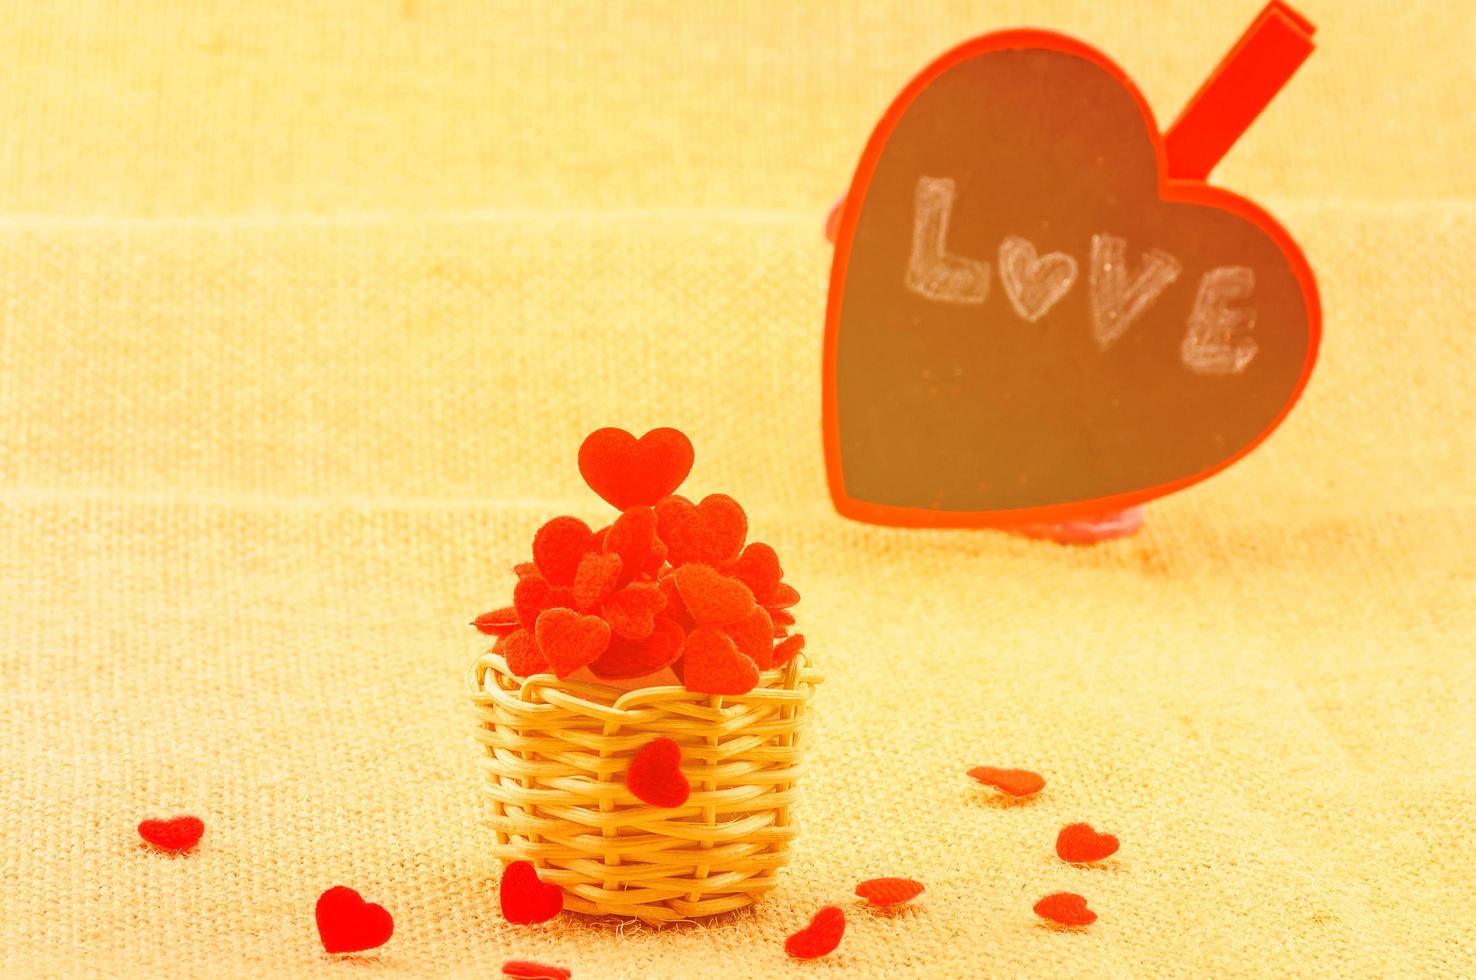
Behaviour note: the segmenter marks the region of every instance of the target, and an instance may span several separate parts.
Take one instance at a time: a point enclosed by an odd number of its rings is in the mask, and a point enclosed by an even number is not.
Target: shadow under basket
[[[504,862],[531,860],[541,880],[562,887],[566,909],[589,914],[623,916],[657,924],[709,916],[748,906],[775,886],[793,837],[800,728],[807,702],[821,678],[801,652],[786,665],[763,673],[758,687],[740,696],[712,696],[669,686],[625,690],[596,683],[560,680],[550,673],[518,679],[499,654],[487,653],[474,662],[468,680],[493,810],[490,822],[496,833],[495,855]],[[637,751],[659,736],[675,740],[682,748],[681,768],[691,787],[689,802],[678,808],[655,808],[637,800],[625,785],[625,772]]]

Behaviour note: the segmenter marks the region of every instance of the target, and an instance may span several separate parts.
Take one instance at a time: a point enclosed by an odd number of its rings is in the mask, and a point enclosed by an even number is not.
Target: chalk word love
[[[1243,372],[1257,353],[1254,306],[1246,305],[1256,289],[1253,268],[1221,265],[1202,275],[1180,348],[1180,359],[1189,370],[1202,375],[1231,375]],[[921,177],[916,184],[911,248],[904,280],[906,289],[933,302],[981,306],[989,296],[992,269],[987,261],[951,253],[946,245],[957,188],[952,178]],[[1107,352],[1179,277],[1183,266],[1173,255],[1156,248],[1144,252],[1136,270],[1130,271],[1125,240],[1103,232],[1091,237],[1088,278],[1092,336],[1098,351]],[[1060,251],[1039,255],[1031,241],[1011,234],[1000,243],[997,259],[999,278],[1005,297],[1018,316],[1031,324],[1040,320],[1073,288],[1080,274],[1076,258]]]

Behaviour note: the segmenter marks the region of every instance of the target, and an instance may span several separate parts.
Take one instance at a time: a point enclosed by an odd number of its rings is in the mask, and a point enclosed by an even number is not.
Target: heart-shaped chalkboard
[[[866,148],[839,218],[827,313],[824,370],[824,428],[831,489],[839,511],[856,519],[899,525],[999,526],[1079,518],[1137,504],[1201,480],[1246,454],[1281,422],[1309,379],[1320,335],[1320,306],[1311,269],[1288,234],[1252,202],[1204,183],[1167,177],[1164,141],[1145,102],[1127,76],[1098,51],[1060,34],[1021,30],[980,37],[944,55],[910,83],[883,117]]]

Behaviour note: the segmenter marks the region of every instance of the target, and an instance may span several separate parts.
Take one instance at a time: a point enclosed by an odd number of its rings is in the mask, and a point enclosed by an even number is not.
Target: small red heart
[[[667,599],[659,585],[649,582],[637,582],[629,585],[607,598],[602,605],[602,612],[613,633],[629,639],[642,640],[649,636],[654,628],[655,615],[666,607]]]
[[[669,808],[679,807],[686,803],[690,794],[690,785],[680,769],[682,754],[679,744],[668,738],[658,738],[645,745],[634,757],[627,770],[626,782],[633,795],[650,806]]]
[[[335,886],[322,893],[316,904],[316,922],[324,950],[331,954],[360,952],[378,947],[388,941],[394,931],[392,917],[381,905],[366,903],[356,890],[343,886]]]
[[[775,608],[786,609],[796,605],[800,599],[799,593],[791,586],[786,583],[780,582],[776,588],[775,596],[772,601],[765,604]]]
[[[655,577],[667,557],[667,548],[657,535],[657,515],[651,506],[629,508],[616,519],[604,541],[603,547],[606,552],[617,554],[622,558],[623,573],[626,579],[642,576]]]
[[[656,617],[650,636],[639,641],[612,634],[610,646],[599,658],[589,665],[591,673],[604,680],[627,679],[649,675],[673,664],[681,655],[686,635],[678,624],[665,617]]]
[[[573,600],[577,609],[587,610],[594,606],[612,592],[621,575],[622,561],[619,555],[591,552],[584,555],[577,570],[572,590]]]
[[[968,775],[983,784],[997,789],[1004,793],[1017,798],[1031,796],[1040,791],[1046,785],[1043,777],[1031,771],[1016,769],[1006,769],[984,766],[978,766],[969,770]]]
[[[783,574],[777,555],[772,547],[759,541],[747,545],[737,560],[727,569],[727,573],[738,579],[748,586],[756,601],[763,605],[770,605],[776,596]]]
[[[549,664],[537,645],[533,632],[526,629],[520,629],[505,638],[497,650],[504,658],[509,668],[516,676],[527,677],[549,671]]]
[[[525,629],[533,630],[539,615],[548,608],[574,608],[573,588],[563,586],[554,587],[539,573],[518,580],[513,591],[513,606],[519,622]]]
[[[608,648],[611,634],[609,625],[597,616],[583,615],[571,609],[553,608],[540,613],[536,622],[535,637],[539,649],[558,677],[565,678],[594,661]]]
[[[835,906],[828,906],[818,911],[807,927],[789,936],[785,943],[785,949],[792,958],[810,959],[825,955],[831,952],[839,945],[845,929],[845,918],[842,910]]]
[[[513,570],[516,576],[520,579],[526,578],[538,575],[537,566],[531,562],[524,562],[513,565]]]
[[[742,653],[728,636],[715,628],[705,627],[696,630],[688,636],[682,655],[682,677],[688,691],[717,695],[741,695],[753,689],[759,683],[759,672],[752,660]]]
[[[774,649],[773,624],[766,610],[760,606],[755,606],[745,618],[724,628],[724,632],[732,639],[739,650],[752,659],[759,670],[769,669],[773,664]]]
[[[518,628],[519,621],[515,607],[510,606],[497,609],[479,616],[471,624],[481,632],[488,635],[499,636],[507,635]]]
[[[502,876],[499,888],[502,913],[509,922],[526,925],[544,922],[559,914],[563,907],[563,892],[555,885],[540,882],[531,861],[514,861],[506,867]]]
[[[805,637],[799,633],[782,640],[773,650],[773,662],[776,666],[786,664],[805,647]]]
[[[673,428],[656,428],[637,439],[631,433],[618,428],[604,428],[591,433],[582,443],[578,455],[579,470],[587,483],[597,494],[620,510],[651,504],[675,491],[687,477],[694,460],[693,448],[685,434]]]
[[[561,516],[550,520],[536,531],[533,543],[533,560],[539,571],[550,584],[556,586],[567,586],[572,584],[583,556],[591,550],[596,550],[596,536],[582,520],[569,516]]]
[[[747,617],[755,606],[753,597],[747,586],[737,579],[722,575],[709,565],[689,564],[676,569],[672,577],[685,607],[699,626],[720,626],[736,623]]]
[[[203,834],[204,826],[202,819],[192,816],[180,816],[167,820],[147,819],[140,822],[137,829],[140,837],[154,847],[165,852],[180,853],[192,849],[198,842]]]
[[[1096,921],[1098,915],[1087,907],[1087,901],[1083,896],[1072,893],[1056,893],[1043,898],[1034,905],[1034,911],[1041,917],[1065,926],[1086,926]]]
[[[883,907],[892,906],[908,902],[924,891],[924,886],[915,880],[907,878],[878,878],[860,882],[854,892],[874,906]]]
[[[712,494],[696,505],[682,496],[667,496],[655,504],[659,535],[668,548],[668,558],[674,566],[696,561],[722,568],[738,559],[747,533],[747,518],[741,506],[732,498],[722,494]]]
[[[559,967],[530,961],[516,960],[509,960],[503,964],[502,971],[505,976],[516,978],[520,980],[570,980],[572,975],[569,970]]]
[[[1108,834],[1098,834],[1088,823],[1077,823],[1066,826],[1059,832],[1056,847],[1058,855],[1062,860],[1071,863],[1087,863],[1103,859],[1115,853],[1119,848],[1119,842],[1116,837]]]
[[[795,616],[787,609],[776,607],[771,607],[769,609],[772,621],[778,626],[791,626],[795,624]]]

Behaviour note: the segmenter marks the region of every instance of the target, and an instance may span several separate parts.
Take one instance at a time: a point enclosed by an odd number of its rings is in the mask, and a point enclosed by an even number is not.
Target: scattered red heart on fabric
[[[777,554],[771,546],[760,542],[755,542],[748,545],[739,557],[726,571],[749,587],[756,601],[762,605],[769,605],[775,598],[783,574]]]
[[[756,605],[744,619],[723,628],[724,632],[732,639],[739,650],[752,659],[759,670],[769,669],[773,664],[774,644],[773,625],[766,610]]]
[[[788,637],[781,641],[773,650],[773,662],[776,666],[786,664],[799,652],[805,647],[805,638],[801,633]]]
[[[741,506],[732,498],[723,494],[711,494],[695,505],[684,497],[673,495],[661,499],[655,506],[660,537],[667,546],[669,559],[676,567],[693,561],[722,568],[735,561],[742,550],[747,531],[747,518]]]
[[[1086,899],[1082,895],[1071,893],[1056,893],[1043,898],[1034,905],[1034,911],[1041,917],[1065,926],[1086,926],[1096,921],[1097,914],[1088,908]]]
[[[583,556],[596,548],[595,535],[583,521],[571,516],[559,516],[547,522],[536,532],[533,542],[533,560],[539,571],[550,585],[567,586],[572,584]]]
[[[326,952],[333,954],[361,952],[381,946],[390,939],[393,932],[393,921],[389,912],[380,905],[365,902],[356,890],[343,886],[335,886],[322,893],[316,904],[315,915],[320,938]]]
[[[1119,841],[1115,836],[1108,834],[1098,834],[1088,823],[1077,823],[1066,826],[1059,832],[1056,844],[1057,855],[1064,861],[1075,864],[1097,861],[1114,854],[1119,848]]]
[[[578,468],[586,483],[602,498],[622,511],[635,506],[650,505],[674,492],[688,476],[694,461],[693,447],[686,435],[674,428],[658,428],[649,431],[638,439],[625,430],[611,427],[598,430],[586,437],[578,452]]]
[[[655,510],[648,506],[629,508],[617,518],[604,541],[603,548],[608,553],[618,554],[622,560],[624,576],[626,580],[640,576],[655,577],[666,560],[667,548],[658,535]]]
[[[688,801],[691,786],[680,770],[682,755],[680,744],[669,738],[658,738],[643,746],[631,761],[626,774],[626,785],[638,799],[651,806],[666,808],[680,807]]]
[[[752,690],[759,682],[759,672],[753,661],[740,651],[728,636],[716,628],[704,627],[696,630],[688,636],[682,656],[683,679],[688,691],[717,695],[740,695]]]
[[[590,670],[596,677],[607,680],[620,680],[646,676],[672,665],[681,655],[686,635],[678,625],[665,617],[656,617],[650,636],[642,640],[634,640],[613,634],[609,646],[599,658],[589,665]]]
[[[517,629],[519,625],[519,621],[515,607],[510,606],[497,609],[479,616],[473,621],[472,625],[484,634],[496,636],[503,636]]]
[[[839,945],[846,926],[844,912],[837,906],[827,906],[816,913],[807,927],[789,936],[785,943],[786,952],[792,957],[804,959],[816,958],[830,953]]]
[[[978,766],[968,770],[968,775],[977,781],[1014,797],[1021,798],[1034,795],[1044,788],[1046,780],[1038,774],[1027,770],[998,768],[986,766]]]
[[[505,976],[516,978],[520,980],[570,980],[573,974],[569,970],[559,967],[530,961],[518,960],[509,960],[503,964],[502,971]]]
[[[924,891],[924,885],[912,879],[904,878],[887,877],[866,880],[856,886],[855,893],[873,906],[884,907],[899,905],[910,901]]]
[[[594,661],[608,648],[611,634],[609,625],[598,616],[584,615],[570,609],[555,608],[546,610],[539,615],[535,630],[535,637],[539,649],[557,676],[564,679]]]
[[[559,914],[563,907],[563,893],[557,886],[540,881],[531,862],[524,860],[510,863],[504,870],[499,887],[501,909],[505,919],[515,924],[537,924],[548,920]]]
[[[550,668],[547,660],[537,645],[533,632],[526,629],[520,629],[506,637],[498,650],[504,658],[509,668],[516,676],[525,677],[547,672]]]
[[[688,611],[699,626],[723,626],[736,623],[748,616],[755,605],[752,594],[741,581],[721,574],[707,564],[688,564],[680,567],[673,574],[676,589]]]
[[[200,818],[186,815],[167,819],[145,819],[138,824],[137,830],[141,838],[156,849],[172,853],[182,853],[194,848],[203,835],[204,823]]]
[[[607,598],[602,605],[602,612],[613,633],[629,639],[642,640],[649,636],[654,628],[656,614],[664,610],[667,604],[667,598],[658,584],[650,582],[637,582],[630,584]]]
[[[621,576],[622,560],[618,554],[609,554],[598,552],[591,552],[584,555],[577,569],[572,591],[575,608],[585,612],[595,606],[613,591]]]

